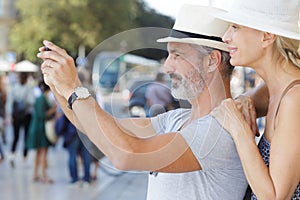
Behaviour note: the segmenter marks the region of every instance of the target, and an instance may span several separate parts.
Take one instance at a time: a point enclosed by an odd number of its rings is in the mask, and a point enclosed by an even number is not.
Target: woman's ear
[[[274,43],[277,37],[276,35],[271,33],[265,32],[264,31],[263,38],[263,47],[266,47]]]
[[[209,63],[207,72],[212,72],[217,69],[221,62],[221,57],[222,59],[221,52],[217,50],[214,50],[210,53],[209,58]]]

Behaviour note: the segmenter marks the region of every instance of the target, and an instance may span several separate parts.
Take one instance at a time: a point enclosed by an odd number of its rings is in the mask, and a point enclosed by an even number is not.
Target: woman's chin
[[[230,59],[230,64],[233,66],[240,66],[239,63],[238,61],[237,63],[237,60],[233,58]]]

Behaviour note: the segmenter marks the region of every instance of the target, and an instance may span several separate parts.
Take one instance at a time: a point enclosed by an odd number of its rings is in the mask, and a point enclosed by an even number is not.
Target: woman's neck
[[[281,95],[282,91],[286,88],[289,83],[296,79],[300,79],[300,69],[296,66],[290,62],[286,61],[282,56],[279,58],[269,57],[269,59],[265,59],[265,61],[255,66],[255,68],[253,67],[257,72],[259,76],[263,79],[268,87],[270,96],[276,96]]]

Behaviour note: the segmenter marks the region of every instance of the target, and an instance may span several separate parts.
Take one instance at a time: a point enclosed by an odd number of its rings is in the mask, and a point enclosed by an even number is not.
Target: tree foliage
[[[42,41],[46,39],[58,44],[68,50],[71,54],[75,55],[79,46],[84,45],[88,51],[105,39],[115,34],[132,28],[144,26],[157,26],[169,28],[173,23],[172,19],[162,15],[157,14],[154,10],[149,9],[141,0],[17,0],[16,7],[18,11],[18,18],[10,33],[10,39],[11,49],[16,52],[19,58],[21,56],[32,61],[36,61],[36,55],[38,48],[42,45]]]

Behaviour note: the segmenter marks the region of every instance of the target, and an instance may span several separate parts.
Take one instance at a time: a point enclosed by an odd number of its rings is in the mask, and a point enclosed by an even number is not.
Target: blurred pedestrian
[[[78,135],[77,129],[76,128],[68,119],[62,112],[60,112],[57,119],[55,127],[57,134],[63,137],[63,147],[67,149],[69,155],[68,164],[69,172],[71,179],[70,184],[73,185],[83,186],[87,186],[89,185],[91,180],[90,177],[90,170],[91,156],[87,149],[83,144],[83,143]],[[82,159],[83,167],[83,175],[82,182],[80,176],[79,178],[78,167],[78,157],[79,155]]]
[[[5,111],[6,95],[6,91],[2,78],[2,76],[0,76],[0,137],[3,141],[5,137],[4,135],[5,127]],[[5,157],[4,152],[2,146],[2,142],[0,139],[0,162],[2,162],[3,161]]]
[[[34,100],[35,102],[35,97],[33,92],[33,88],[28,84],[28,80],[29,74],[25,72],[21,72],[19,75],[19,81],[13,85],[11,89],[8,94],[6,105],[6,116],[8,119],[8,123],[13,123],[13,130],[14,136],[12,146],[11,148],[10,163],[13,168],[15,165],[15,154],[18,140],[19,140],[21,128],[23,128],[24,132],[23,143],[23,157],[25,161],[27,154],[27,149],[25,144],[27,139],[29,127],[32,115]]]
[[[157,115],[165,112],[169,110],[172,106],[172,98],[171,91],[168,85],[168,82],[166,78],[166,74],[161,72],[158,72],[156,76],[155,82],[151,83],[147,88],[145,95],[146,99],[146,108],[147,106],[146,112],[148,117],[153,117]]]
[[[99,161],[104,155],[99,149],[85,134],[78,130],[77,129],[79,137],[82,142],[82,143],[84,146],[88,151],[90,155],[91,163],[90,162],[92,169],[91,168],[90,178],[90,182],[93,182],[97,180],[98,178],[98,172],[100,164]]]
[[[79,130],[77,130],[78,132],[78,134],[82,142],[85,147],[89,152],[91,157],[91,164],[93,164],[93,166],[90,179],[91,181],[92,182],[97,180],[98,176],[98,170],[100,165],[99,161],[104,155],[94,143],[83,133]],[[78,70],[78,76],[80,80],[85,87],[89,88],[90,91],[94,91],[92,86],[89,81],[90,74],[89,73],[84,67],[79,67]],[[91,92],[91,94],[96,100],[96,94],[95,92]],[[103,107],[102,103],[100,100],[99,105]]]
[[[42,92],[40,96],[36,100],[34,106],[34,113],[30,124],[29,133],[26,144],[28,149],[36,150],[34,167],[33,174],[33,181],[40,181],[44,183],[53,183],[53,180],[48,177],[47,173],[48,163],[47,158],[48,148],[52,145],[46,136],[45,125],[47,118],[50,118],[54,116],[56,112],[56,104],[51,104],[48,98],[49,93],[51,92],[49,86],[48,87],[42,79],[39,83],[39,86]]]
[[[264,94],[269,97],[268,110],[266,118],[265,130],[257,146],[250,127],[231,98],[226,100],[214,110],[213,115],[231,135],[237,148],[248,181],[253,192],[250,199],[291,199],[296,200],[300,199],[300,131],[300,61],[299,46],[300,42],[299,23],[300,0],[236,0],[231,4],[233,5],[229,12],[218,13],[218,18],[231,23],[223,37],[223,41],[228,43],[231,58],[230,63],[237,66],[248,66],[255,70],[264,81],[268,89]],[[263,100],[260,96],[259,101]]]

